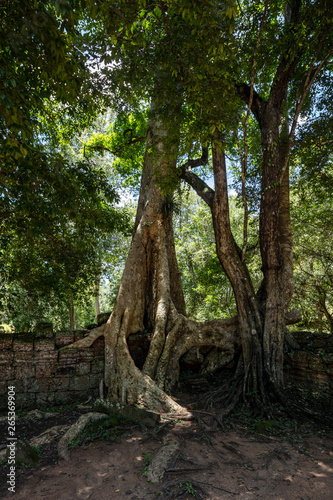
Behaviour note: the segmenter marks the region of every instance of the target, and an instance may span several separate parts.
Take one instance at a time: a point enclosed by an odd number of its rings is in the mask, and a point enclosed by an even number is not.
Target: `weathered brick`
[[[0,363],[5,364],[12,364],[14,361],[15,357],[15,353],[11,350],[4,350],[0,352]]]
[[[82,375],[84,376],[77,377],[75,376],[71,378],[69,384],[69,388],[70,390],[79,391],[84,391],[89,389],[89,376],[87,375]]]
[[[72,403],[82,399],[81,397],[81,393],[74,391],[59,391],[55,393],[55,401],[63,403]],[[83,394],[86,395],[86,393]]]
[[[39,390],[36,392],[47,393],[51,391],[52,391],[51,382],[52,378],[51,380],[49,377],[43,377],[39,379],[36,379]]]
[[[46,351],[51,352],[56,350],[53,340],[47,339],[35,340],[34,345],[34,349],[36,352],[41,351]]]
[[[4,381],[5,380],[15,379],[15,365],[7,362],[0,361],[0,369],[1,377]]]
[[[77,349],[71,349],[69,350],[61,350],[58,354],[59,361],[59,365],[66,364],[75,363],[78,361],[79,357],[79,353]]]
[[[60,347],[73,343],[75,339],[74,333],[64,332],[57,332],[56,334],[55,343],[57,347]]]
[[[69,377],[61,376],[59,377],[57,376],[51,379],[52,386],[52,390],[59,391],[64,391],[69,389],[69,383],[70,379]]]
[[[34,393],[21,393],[16,395],[16,406],[17,410],[29,409],[37,407],[36,406],[36,394]]]
[[[90,389],[86,389],[88,390],[73,391],[69,391],[70,398],[71,402],[79,403],[83,403],[84,402],[91,396],[91,392]]]
[[[28,386],[32,379],[27,379],[21,378],[23,379],[18,379],[16,378],[15,382],[14,380],[15,392],[18,393],[26,393],[27,391]]]
[[[56,366],[57,361],[57,357],[52,358],[54,359],[50,359],[46,362],[40,363],[36,363],[36,378],[52,377],[55,376],[57,369],[57,364]]]
[[[87,330],[77,330],[79,331],[74,331],[74,335],[75,341],[79,340],[85,337],[90,332]]]
[[[29,379],[35,377],[35,366],[32,362],[28,360],[24,360],[16,359],[15,374],[16,379],[20,380],[21,379]]]
[[[0,398],[0,407],[5,410],[9,409],[8,408],[8,388],[14,386],[15,388],[15,394],[17,393],[16,386],[16,381],[14,380],[3,380],[1,385]]]
[[[55,396],[54,393],[40,392],[36,394],[36,404],[42,406],[46,406],[50,404],[54,404],[55,400]]]
[[[32,362],[34,358],[34,354],[33,351],[28,352],[26,351],[15,351],[14,353],[15,361],[19,361]]]
[[[11,349],[13,344],[14,335],[12,334],[0,334],[0,349],[3,350]]]
[[[99,387],[91,387],[89,391],[89,395],[93,397],[91,398],[98,398],[99,396]]]
[[[4,395],[6,393],[8,385],[7,382],[7,380],[1,378],[0,381],[0,395]]]
[[[96,358],[94,358],[91,365],[91,373],[94,374],[99,374],[104,372],[104,360],[100,360]]]
[[[85,375],[90,373],[91,367],[90,362],[80,362],[76,367],[75,374],[79,376]]]
[[[89,362],[93,360],[94,358],[94,352],[90,350],[82,350],[84,349],[77,351],[77,358],[79,363],[84,362]]]
[[[14,338],[13,345],[13,349],[16,353],[21,351],[26,352],[31,352],[34,350],[34,346],[33,335],[31,334],[27,334],[25,335],[21,336],[15,336]]]
[[[100,374],[90,374],[89,377],[89,387],[92,388],[99,388],[99,384],[102,377],[103,379],[103,375],[102,373]]]
[[[56,378],[60,377],[67,376],[71,377],[75,372],[75,366],[67,365],[64,366],[57,366],[55,376]]]
[[[34,378],[35,379],[31,379],[29,384],[27,388],[27,392],[39,393],[38,392],[40,391],[39,387],[39,383],[38,379]]]

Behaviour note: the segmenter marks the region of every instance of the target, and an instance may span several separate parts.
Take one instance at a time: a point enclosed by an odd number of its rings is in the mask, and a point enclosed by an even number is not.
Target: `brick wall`
[[[327,394],[332,400],[333,390],[333,335],[326,333],[313,333],[305,331],[293,332],[293,336],[300,346],[300,350],[295,350],[285,355],[285,371],[286,379],[307,386],[312,389]]]
[[[59,349],[83,337],[83,332],[77,332],[67,333],[57,332],[53,338],[47,339],[36,338],[31,334],[0,334],[0,411],[7,411],[7,386],[15,385],[17,409],[30,409],[39,406],[48,407],[61,402],[65,403],[85,400],[90,396],[95,397],[99,396],[99,383],[104,375],[104,338],[98,338],[90,348],[63,350]],[[287,354],[285,360],[285,369],[286,378],[297,383],[305,384],[325,393],[332,395],[333,391],[333,335],[324,334],[316,335],[305,332],[298,332],[295,336],[300,345],[301,349]],[[149,341],[146,335],[139,334],[128,337],[129,350],[137,366],[141,369],[149,347]]]
[[[104,368],[104,338],[97,339],[90,348],[65,350],[61,351],[59,349],[82,337],[82,334],[58,332],[53,339],[35,339],[32,334],[0,334],[0,411],[7,411],[7,387],[11,385],[15,386],[17,410],[35,408],[39,406],[49,407],[60,402],[66,403],[70,402],[81,401],[90,396],[96,397],[99,393],[99,381],[103,378]]]

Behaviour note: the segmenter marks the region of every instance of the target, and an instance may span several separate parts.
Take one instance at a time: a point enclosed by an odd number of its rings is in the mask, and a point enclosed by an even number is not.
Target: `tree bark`
[[[165,150],[166,131],[156,119],[150,122],[147,138],[146,149],[134,235],[113,311],[104,329],[105,343],[105,383],[108,389],[108,398],[119,400],[125,404],[140,404],[157,409],[169,409],[180,410],[179,406],[170,398],[153,381],[168,332],[175,326],[177,314],[186,312],[174,247],[169,200],[171,192],[164,194],[158,185],[165,183],[167,192],[168,176],[175,169],[176,157],[175,146],[168,151]],[[135,365],[129,353],[126,340],[129,335],[144,330],[150,337],[150,347],[142,372]]]
[[[283,264],[280,235],[280,159],[278,125],[277,120],[279,116],[274,106],[269,102],[262,119],[263,123],[262,134],[263,156],[262,190],[260,212],[260,234],[259,238],[262,263],[262,269],[264,277],[264,292],[261,306],[264,314],[263,342],[264,358],[264,366],[271,380],[279,386],[283,384],[283,358],[284,326],[284,307]]]
[[[69,326],[70,330],[74,331],[76,328],[75,313],[75,309],[73,297],[70,292],[68,292],[68,296],[69,312]]]
[[[98,315],[100,314],[100,276],[97,276],[95,280],[95,316],[97,322]]]
[[[264,153],[264,185],[270,188],[263,190],[261,209],[261,242],[264,279],[259,292],[255,293],[246,264],[242,259],[242,252],[234,240],[230,225],[226,168],[223,144],[218,145],[216,140],[213,149],[213,165],[215,185],[215,191],[210,188],[191,171],[187,168],[182,169],[182,178],[192,186],[203,200],[207,203],[211,210],[215,235],[217,256],[232,286],[238,310],[237,325],[239,346],[242,350],[240,371],[243,373],[241,394],[247,403],[250,398],[245,395],[254,396],[255,403],[259,408],[266,404],[270,388],[266,383],[269,379],[275,383],[281,383],[283,368],[283,348],[285,324],[292,324],[301,320],[299,310],[285,311],[286,303],[283,299],[285,261],[281,256],[279,231],[283,229],[279,210],[281,199],[279,192],[279,166],[285,156],[277,154],[279,129],[276,122],[269,121],[269,115],[260,114],[260,122],[263,126],[266,116],[269,126],[262,128],[268,137],[263,137]],[[265,108],[262,100],[261,109]],[[285,208],[289,211],[289,203]],[[272,122],[275,126],[272,131]]]
[[[242,258],[242,254],[233,237],[230,225],[225,155],[222,144],[217,145],[213,146],[213,166],[215,185],[215,195],[211,209],[216,242],[217,255],[224,270],[233,288],[238,314],[238,327],[241,340],[244,377],[242,392],[244,402],[246,402],[248,392],[265,401],[265,392],[263,382],[261,337],[262,333],[261,320],[255,294],[245,262]]]

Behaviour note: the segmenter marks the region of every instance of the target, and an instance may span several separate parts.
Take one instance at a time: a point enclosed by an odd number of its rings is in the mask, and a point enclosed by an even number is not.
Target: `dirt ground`
[[[19,467],[16,471],[16,493],[8,491],[7,477],[8,465],[3,463],[0,468],[0,495],[2,499],[29,500],[65,500],[80,499],[103,500],[123,499],[134,500],[180,498],[239,499],[316,500],[333,498],[333,435],[327,428],[315,431],[308,425],[285,429],[283,434],[267,429],[250,429],[234,420],[233,430],[224,432],[208,425],[202,419],[193,421],[174,421],[154,430],[145,430],[136,425],[119,425],[122,435],[91,441],[72,449],[70,461],[58,460],[56,443],[42,446],[40,461],[32,467]],[[28,439],[55,425],[72,424],[77,418],[81,411],[73,409],[38,419],[30,420],[26,417],[18,420],[18,434]],[[163,480],[156,484],[148,483],[146,475],[149,462],[163,446],[161,441],[175,438],[180,441],[180,451],[169,465]],[[5,436],[2,440],[2,449],[6,440]],[[5,421],[0,426],[4,431]]]

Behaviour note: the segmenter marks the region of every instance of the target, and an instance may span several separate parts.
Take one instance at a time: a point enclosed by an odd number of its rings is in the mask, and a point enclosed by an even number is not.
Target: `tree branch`
[[[252,103],[251,100],[251,86],[246,84],[242,83],[236,85],[236,93],[247,105],[251,104],[251,110],[255,116],[261,129],[261,120],[263,107],[266,105],[266,102],[253,88],[252,93]]]
[[[333,139],[328,139],[330,140],[322,141],[307,141],[309,142],[298,140],[300,141],[293,141],[293,145],[303,147],[319,147],[327,145],[333,143]]]
[[[201,158],[195,159],[190,159],[184,164],[180,168],[181,173],[179,177],[190,185],[205,202],[209,207],[212,207],[213,201],[215,194],[214,190],[209,187],[199,176],[192,171],[192,168],[195,168],[204,165],[208,162],[208,148],[202,147],[202,154]]]
[[[320,43],[314,56],[311,64],[306,76],[302,94],[300,98],[296,103],[296,108],[294,117],[289,136],[288,145],[288,149],[285,161],[281,171],[280,184],[288,166],[288,161],[291,150],[293,145],[293,141],[298,120],[302,108],[305,100],[312,86],[315,79],[328,60],[333,54],[333,49],[330,49],[326,54],[322,61],[317,65],[315,71],[314,68],[325,38],[325,34],[320,41]]]
[[[190,167],[191,168],[195,168],[200,166],[205,165],[208,163],[208,148],[206,147],[202,147],[202,155],[200,158],[194,159],[189,159],[186,163],[182,165],[182,169]]]
[[[127,143],[116,150],[114,151],[109,149],[109,148],[102,146],[96,146],[84,145],[84,150],[86,147],[95,150],[106,151],[110,153],[115,156],[118,154],[127,147],[134,144],[144,140],[147,138],[144,136],[133,139],[132,139]],[[124,135],[129,132],[131,131],[131,129],[127,129],[124,133]],[[85,152],[84,155],[85,157]]]
[[[205,202],[211,209],[213,201],[215,195],[215,191],[206,184],[199,176],[192,172],[193,171],[190,168],[182,170],[180,177],[182,179],[190,185]]]

